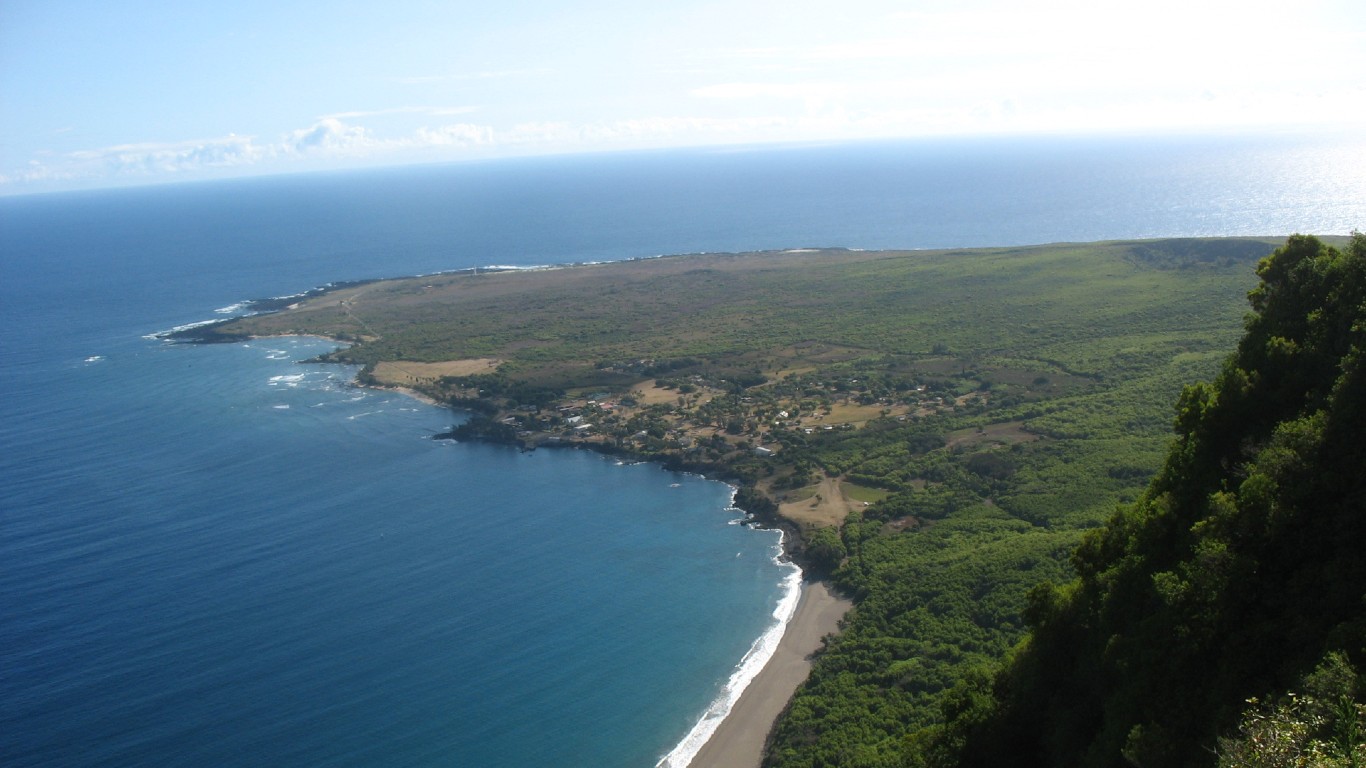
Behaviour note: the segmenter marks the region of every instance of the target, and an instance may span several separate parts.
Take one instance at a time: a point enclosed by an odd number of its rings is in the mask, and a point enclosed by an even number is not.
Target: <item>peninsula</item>
[[[853,512],[902,492],[943,502],[943,485],[924,478],[894,477],[850,456],[849,445],[868,443],[871,435],[918,434],[925,447],[983,456],[1049,437],[1049,424],[1076,402],[1092,403],[1172,365],[1197,370],[1236,335],[1241,298],[1252,283],[1251,266],[1278,244],[1270,238],[1126,242],[952,251],[864,251],[805,249],[739,254],[701,254],[530,270],[490,269],[348,284],[310,292],[286,307],[185,332],[203,341],[287,334],[323,335],[347,343],[324,360],[361,365],[360,383],[406,389],[472,414],[449,434],[535,447],[583,446],[736,480],[745,509],[797,531],[797,551],[813,529],[840,525]]]
[[[941,251],[786,250],[736,254],[700,254],[529,270],[477,270],[344,285],[309,294],[283,309],[189,330],[188,339],[222,341],[285,334],[320,335],[347,343],[323,360],[360,366],[360,383],[406,389],[469,414],[445,436],[505,442],[525,448],[583,447],[724,478],[738,485],[737,504],[763,523],[787,529],[790,552],[814,578],[826,578],[857,606],[822,650],[836,670],[812,677],[797,693],[765,742],[766,765],[803,764],[803,754],[858,754],[866,765],[897,760],[909,747],[903,735],[933,727],[964,682],[999,661],[1023,637],[1026,597],[1038,584],[1070,579],[1069,556],[1087,531],[1103,525],[1118,505],[1135,502],[1161,467],[1171,436],[1172,405],[1186,383],[1212,377],[1240,335],[1257,263],[1284,242],[1280,237],[1158,240]]]

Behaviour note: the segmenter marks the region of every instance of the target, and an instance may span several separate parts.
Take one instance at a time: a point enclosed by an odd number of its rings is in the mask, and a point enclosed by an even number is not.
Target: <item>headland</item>
[[[862,634],[896,632],[892,678],[870,677],[869,689],[914,690],[890,709],[850,715],[850,722],[930,723],[971,663],[1003,655],[1022,635],[1019,615],[1029,589],[1041,580],[1066,578],[1066,557],[1080,536],[1140,493],[1160,465],[1170,434],[1170,404],[1185,382],[1209,376],[1238,335],[1255,264],[1281,242],[1277,237],[1133,241],[940,251],[861,251],[818,249],[679,256],[531,271],[470,271],[334,287],[270,312],[189,330],[181,338],[211,341],[293,333],[331,337],[349,344],[319,360],[361,365],[360,384],[409,388],[467,415],[443,437],[501,442],[527,449],[585,448],[729,481],[737,486],[736,503],[759,523],[783,527],[790,556],[815,580],[826,579],[858,603],[879,590],[921,590],[913,601],[934,601],[935,612],[885,616],[860,610],[850,620],[882,622]],[[807,670],[812,644],[848,606],[813,586],[782,650],[750,688],[694,765],[722,765],[723,752],[753,766],[754,755],[819,734],[795,707],[768,729]]]

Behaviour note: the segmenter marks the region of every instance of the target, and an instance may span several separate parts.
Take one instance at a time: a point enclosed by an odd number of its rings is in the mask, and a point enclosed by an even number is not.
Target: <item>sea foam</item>
[[[772,614],[774,622],[750,647],[721,691],[704,712],[702,716],[685,737],[666,755],[656,763],[656,768],[687,768],[730,712],[745,690],[773,657],[794,615],[802,593],[801,589],[803,573],[799,567],[781,559],[783,532],[779,530],[779,541],[774,561],[790,570],[782,579],[783,592]]]
[[[169,329],[146,334],[141,337],[147,340],[167,340],[175,334],[197,328],[216,324],[223,321],[217,319],[198,321],[175,326]]]

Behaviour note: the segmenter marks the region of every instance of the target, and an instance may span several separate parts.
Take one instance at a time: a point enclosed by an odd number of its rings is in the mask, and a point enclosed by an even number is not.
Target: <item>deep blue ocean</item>
[[[652,766],[685,736],[774,620],[791,568],[776,563],[777,534],[738,526],[726,485],[575,451],[530,452],[429,439],[460,416],[395,394],[354,388],[347,368],[298,363],[331,347],[319,339],[266,339],[240,345],[173,345],[150,337],[248,299],[293,294],[331,281],[403,275],[482,265],[538,265],[692,252],[821,246],[927,248],[1171,236],[1343,234],[1366,225],[1366,136],[973,139],[557,157],[253,179],[0,199],[0,766]]]

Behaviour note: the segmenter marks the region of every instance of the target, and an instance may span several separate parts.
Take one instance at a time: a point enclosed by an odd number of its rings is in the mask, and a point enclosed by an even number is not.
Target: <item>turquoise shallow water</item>
[[[354,389],[347,368],[296,363],[331,347],[318,339],[275,339],[218,347],[174,346],[144,337],[248,298],[293,293],[325,282],[492,264],[533,265],[699,251],[813,246],[932,247],[1178,235],[1346,232],[1366,219],[1363,142],[1224,139],[961,141],[541,159],[0,200],[0,646],[0,765],[34,765],[651,765],[684,736],[770,621],[786,571],[772,561],[777,535],[734,525],[727,486],[575,451],[524,453],[429,440],[456,417],[392,393]]]

